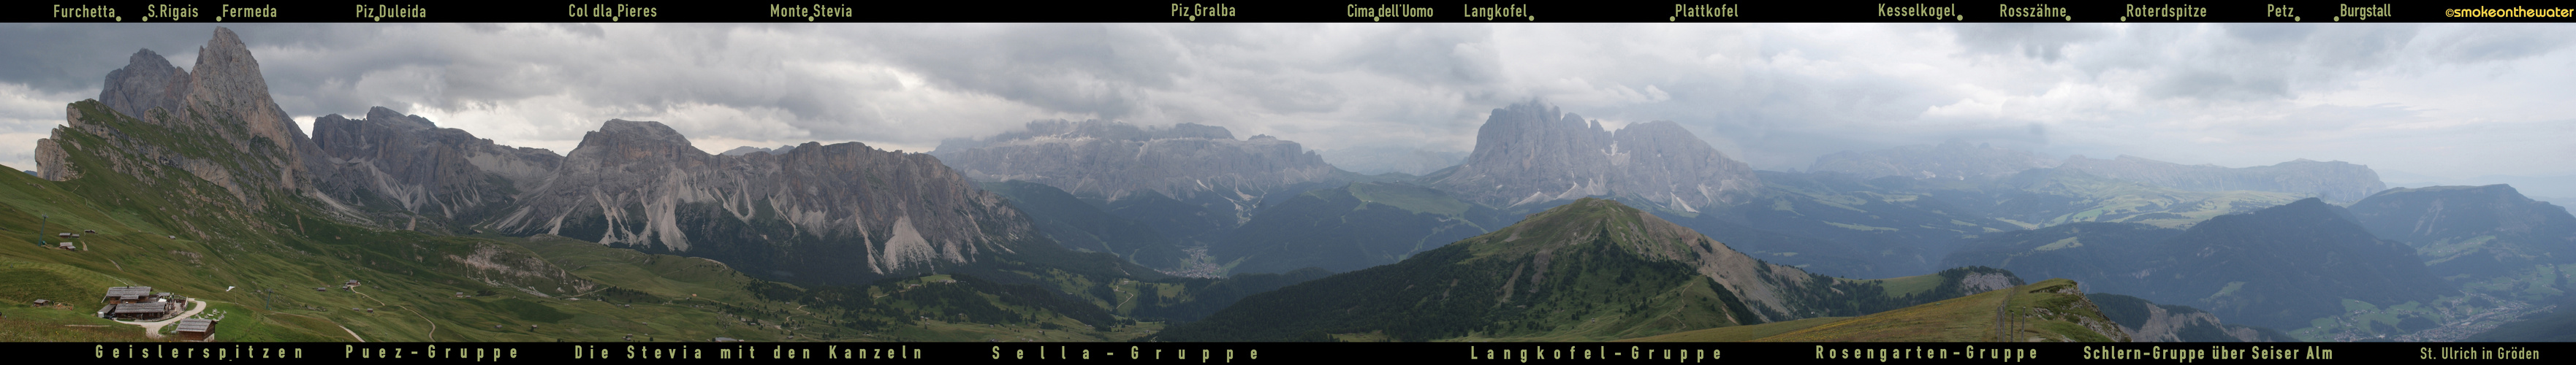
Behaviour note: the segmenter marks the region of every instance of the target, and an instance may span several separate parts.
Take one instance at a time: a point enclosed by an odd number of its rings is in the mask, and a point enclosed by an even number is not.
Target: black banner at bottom
[[[1312,364],[1338,362],[1437,362],[1463,364],[1692,364],[1789,361],[1832,363],[2328,363],[2405,361],[2428,362],[2490,362],[2565,363],[2554,355],[2567,345],[2559,343],[1685,343],[1661,342],[1567,343],[760,343],[738,342],[612,342],[600,343],[0,343],[0,350],[26,358],[59,361],[150,361],[155,364],[247,362],[327,362],[353,364],[410,363],[621,363],[713,361],[748,364],[843,363],[889,363]]]

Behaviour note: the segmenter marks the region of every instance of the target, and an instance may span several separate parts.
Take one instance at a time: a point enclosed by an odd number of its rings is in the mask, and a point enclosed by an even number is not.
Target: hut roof
[[[156,302],[154,303],[131,303],[117,304],[115,313],[165,313],[169,311],[168,305]]]
[[[210,332],[212,326],[215,322],[214,320],[193,318],[181,320],[178,324],[177,332]]]
[[[108,289],[106,296],[117,297],[124,299],[137,299],[151,294],[152,288],[147,286],[129,286],[125,287],[112,287]]]

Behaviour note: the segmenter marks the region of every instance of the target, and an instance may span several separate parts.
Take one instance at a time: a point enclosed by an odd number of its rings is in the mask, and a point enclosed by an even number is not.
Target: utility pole
[[[43,227],[49,222],[49,215],[40,215],[40,225],[37,231],[39,235],[39,245],[43,246],[49,243],[42,239],[42,231],[46,230]]]

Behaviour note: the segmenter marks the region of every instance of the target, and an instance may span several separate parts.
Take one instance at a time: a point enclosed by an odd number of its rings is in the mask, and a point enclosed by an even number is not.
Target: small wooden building
[[[180,336],[182,340],[202,342],[212,338],[213,326],[220,321],[208,319],[191,318],[182,320],[178,322],[176,331]]]

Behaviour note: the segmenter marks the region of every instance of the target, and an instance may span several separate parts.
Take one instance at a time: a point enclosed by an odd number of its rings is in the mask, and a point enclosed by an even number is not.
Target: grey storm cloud
[[[2480,147],[2478,130],[2565,131],[2503,124],[2557,120],[2541,108],[2570,98],[2567,47],[2576,26],[2553,24],[1778,24],[233,24],[259,57],[279,105],[297,116],[358,113],[377,105],[420,114],[504,143],[563,149],[608,118],[663,121],[705,145],[859,141],[890,148],[926,149],[942,139],[993,135],[1036,119],[1112,119],[1153,126],[1186,122],[1228,127],[1240,137],[1266,133],[1332,153],[1436,156],[1473,149],[1475,131],[1490,109],[1538,99],[1611,126],[1670,119],[1755,168],[1804,168],[1818,155],[1962,139],[2052,154],[2133,155],[2191,163],[2266,165],[2297,157],[2491,170],[2518,166],[2442,164],[2420,155],[2359,149],[2316,137]],[[62,95],[95,96],[99,81],[137,49],[151,48],[187,68],[213,27],[203,24],[1,24],[0,83],[0,133],[39,134],[59,115]],[[2494,151],[2559,148],[2500,145]]]

